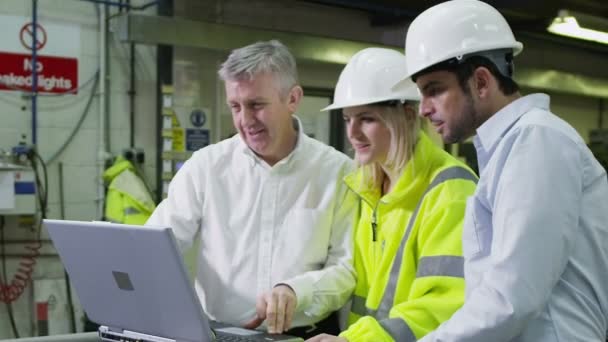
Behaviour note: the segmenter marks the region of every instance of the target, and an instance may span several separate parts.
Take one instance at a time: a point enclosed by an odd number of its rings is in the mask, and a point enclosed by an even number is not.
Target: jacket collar
[[[431,156],[437,148],[424,132],[420,131],[418,140],[416,144],[412,158],[408,161],[406,166],[391,192],[381,197],[381,193],[379,188],[372,188],[367,184],[363,180],[362,170],[360,168],[346,176],[344,180],[347,185],[364,200],[373,207],[380,201],[385,204],[400,203],[409,198],[411,193],[425,190],[426,178],[431,165]]]

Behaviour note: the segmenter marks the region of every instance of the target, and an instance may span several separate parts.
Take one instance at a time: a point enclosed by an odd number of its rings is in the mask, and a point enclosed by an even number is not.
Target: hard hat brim
[[[390,90],[397,91],[405,87],[410,80],[413,82],[412,76],[436,65],[447,61],[458,56],[460,54],[451,54],[444,57],[442,60],[434,61],[423,67],[419,67],[411,72],[409,70],[403,78],[392,86]],[[513,45],[508,47],[513,51],[513,56],[515,56],[522,52],[523,48],[523,44],[519,41],[515,41]],[[481,51],[471,51],[464,54],[474,54]],[[489,48],[483,51],[493,50],[496,48]],[[497,49],[501,47],[496,47]]]

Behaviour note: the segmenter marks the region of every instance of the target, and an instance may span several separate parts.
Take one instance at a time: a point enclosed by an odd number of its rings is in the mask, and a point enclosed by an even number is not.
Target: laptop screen
[[[188,277],[172,233],[170,228],[146,226],[135,226],[102,222],[87,222],[56,220],[44,220],[44,224],[72,281],[74,287],[83,307],[90,319],[115,331],[126,330],[178,340],[193,341],[212,341],[212,332]]]

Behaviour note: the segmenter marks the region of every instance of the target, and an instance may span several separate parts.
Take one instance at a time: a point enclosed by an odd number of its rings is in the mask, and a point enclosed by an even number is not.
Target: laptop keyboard
[[[219,334],[217,335],[216,336],[216,341],[221,342],[253,342],[258,341],[245,336],[229,335]]]

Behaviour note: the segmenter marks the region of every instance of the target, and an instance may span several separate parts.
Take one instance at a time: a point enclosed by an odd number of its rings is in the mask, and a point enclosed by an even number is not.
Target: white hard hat
[[[523,44],[515,40],[513,33],[505,19],[495,8],[481,1],[475,0],[453,0],[438,4],[428,9],[415,18],[409,27],[405,42],[407,72],[405,78],[409,78],[413,75],[435,64],[455,58],[459,60],[464,56],[490,50],[507,49],[512,51],[515,56],[523,50]]]
[[[326,111],[330,110],[394,100],[403,101],[407,100],[418,101],[420,97],[416,85],[412,82],[394,90],[390,88],[401,78],[405,69],[405,60],[404,55],[395,50],[383,48],[366,48],[356,53],[349,61],[342,71],[336,86],[333,103],[320,111]]]

